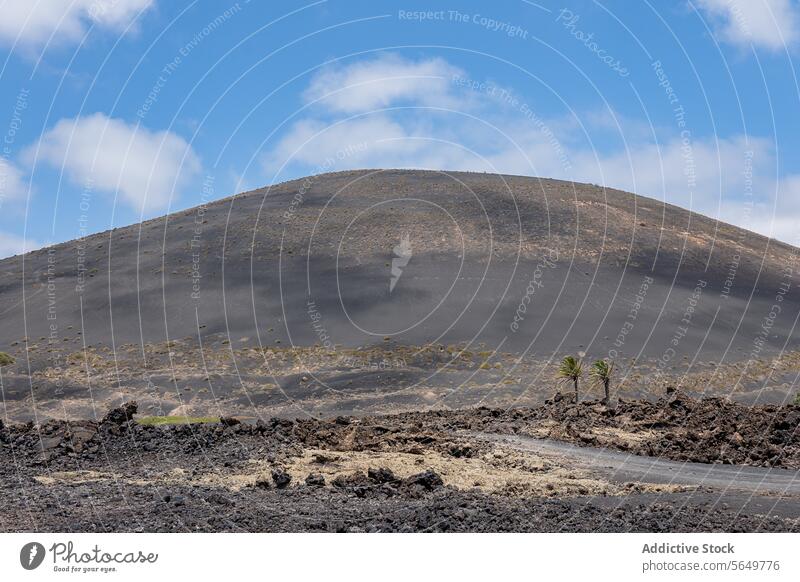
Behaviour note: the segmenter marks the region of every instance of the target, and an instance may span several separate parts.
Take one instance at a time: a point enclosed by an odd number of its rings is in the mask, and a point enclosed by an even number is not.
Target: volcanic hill
[[[647,382],[672,383],[697,392],[713,391],[753,400],[784,401],[797,381],[800,299],[795,280],[797,248],[650,198],[598,186],[547,179],[444,171],[364,170],[312,176],[229,197],[203,206],[0,261],[0,347],[17,361],[2,369],[3,407],[14,418],[91,416],[99,400],[101,409],[132,396],[156,414],[211,413],[318,415],[482,404],[507,405],[541,399],[553,391],[552,363],[569,353],[617,360],[622,393],[647,394]]]

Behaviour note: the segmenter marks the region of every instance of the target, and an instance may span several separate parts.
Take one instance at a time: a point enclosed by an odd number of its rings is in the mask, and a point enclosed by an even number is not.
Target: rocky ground
[[[719,399],[696,400],[674,390],[656,402],[623,401],[611,408],[596,400],[578,403],[559,394],[539,408],[436,411],[356,418],[248,421],[226,416],[213,423],[155,426],[139,423],[135,403],[111,410],[100,422],[82,421],[0,425],[0,481],[4,490],[0,526],[4,531],[800,531],[800,499],[790,496],[742,494],[666,483],[627,482],[575,466],[561,457],[521,452],[480,437],[487,434],[530,435],[681,460],[800,468],[800,407],[749,407]]]
[[[475,431],[511,432],[593,446],[612,448],[637,454],[683,461],[774,467],[800,468],[800,407],[795,405],[745,406],[724,398],[695,399],[683,392],[670,388],[664,397],[654,402],[643,400],[630,401],[621,399],[611,407],[595,400],[575,405],[574,397],[557,394],[540,407],[529,409],[456,411],[446,414],[445,427]]]

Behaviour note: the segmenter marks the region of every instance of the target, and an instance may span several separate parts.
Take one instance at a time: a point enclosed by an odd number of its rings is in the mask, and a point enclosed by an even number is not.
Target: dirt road
[[[626,482],[635,481],[640,482],[709,487],[716,489],[765,494],[800,495],[800,471],[786,469],[680,462],[636,455],[602,448],[582,447],[562,442],[519,436],[488,434],[474,435],[491,442],[499,443],[523,452],[568,459],[577,467],[601,473],[613,481]]]

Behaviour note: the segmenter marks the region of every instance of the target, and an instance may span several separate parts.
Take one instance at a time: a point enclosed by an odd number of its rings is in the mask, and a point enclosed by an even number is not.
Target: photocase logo
[[[45,557],[45,549],[43,545],[37,542],[30,542],[23,546],[20,552],[20,562],[23,568],[27,570],[33,570],[40,566]]]
[[[402,236],[399,244],[395,246],[393,250],[395,255],[391,262],[390,294],[391,294],[402,274],[404,266],[405,268],[413,255],[409,232],[405,232]]]

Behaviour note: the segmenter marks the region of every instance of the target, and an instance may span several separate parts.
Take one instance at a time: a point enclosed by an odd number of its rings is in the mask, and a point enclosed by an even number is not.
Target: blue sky
[[[0,164],[0,257],[132,223],[242,191],[312,173],[367,167],[411,167],[499,172],[561,178],[622,188],[679,205],[797,244],[800,219],[800,92],[794,63],[800,48],[800,5],[794,0],[591,1],[417,2],[233,2],[141,0],[5,0],[0,23],[0,131],[4,139]]]

